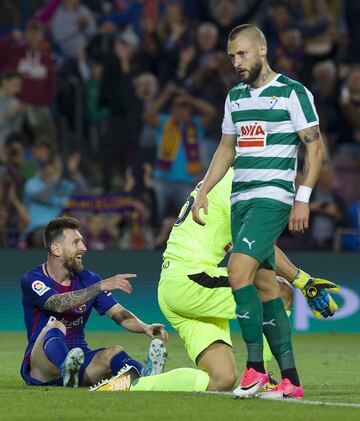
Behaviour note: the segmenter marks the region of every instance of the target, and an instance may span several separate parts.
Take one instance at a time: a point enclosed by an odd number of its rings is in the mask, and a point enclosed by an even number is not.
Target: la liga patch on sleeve
[[[51,289],[42,282],[42,281],[37,280],[32,283],[32,288],[34,292],[41,296],[49,290]]]

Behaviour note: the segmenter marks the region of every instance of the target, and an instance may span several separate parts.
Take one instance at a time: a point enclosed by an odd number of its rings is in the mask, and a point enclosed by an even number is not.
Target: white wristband
[[[305,203],[309,203],[309,200],[312,192],[312,188],[308,187],[309,186],[300,185],[297,192],[295,199],[297,201],[303,202]]]

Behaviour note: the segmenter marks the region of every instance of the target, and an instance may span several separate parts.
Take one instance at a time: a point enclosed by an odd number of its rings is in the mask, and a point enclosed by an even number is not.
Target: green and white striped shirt
[[[276,200],[292,206],[295,194],[294,182],[296,177],[298,148],[301,140],[296,132],[319,124],[318,117],[314,104],[312,94],[300,83],[282,75],[278,74],[270,83],[258,89],[254,89],[245,84],[240,84],[229,91],[225,104],[225,109],[222,130],[223,134],[232,134],[237,136],[236,147],[235,172],[232,187],[231,206],[238,202],[258,198],[264,198]]]

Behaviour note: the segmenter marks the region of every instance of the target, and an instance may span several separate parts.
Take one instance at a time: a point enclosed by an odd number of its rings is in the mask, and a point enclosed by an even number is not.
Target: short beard
[[[240,77],[240,81],[249,85],[252,85],[258,78],[261,72],[263,66],[260,58],[258,58],[258,59],[252,67],[248,70],[249,76],[245,77]]]
[[[77,257],[73,257],[69,258],[66,258],[65,262],[64,263],[64,267],[71,273],[77,272],[81,272],[83,269],[83,265],[75,258]]]

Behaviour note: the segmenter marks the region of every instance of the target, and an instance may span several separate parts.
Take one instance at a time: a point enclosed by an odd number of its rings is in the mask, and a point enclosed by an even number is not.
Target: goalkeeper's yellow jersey
[[[171,231],[163,257],[164,261],[178,262],[185,271],[192,272],[190,271],[200,272],[207,267],[216,267],[223,259],[230,245],[231,240],[230,217],[230,197],[233,174],[233,169],[230,169],[223,178],[211,191],[208,195],[208,215],[205,215],[201,209],[200,216],[207,224],[203,227],[192,220],[191,207],[198,193],[199,185],[193,190],[180,211],[178,218]]]

